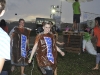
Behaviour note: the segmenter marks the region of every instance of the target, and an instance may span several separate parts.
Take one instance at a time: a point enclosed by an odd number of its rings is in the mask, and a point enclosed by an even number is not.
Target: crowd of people
[[[16,25],[8,34],[8,28],[4,19],[1,19],[0,24],[0,75],[10,75],[18,65],[19,66],[21,67],[20,75],[26,75],[24,71],[26,65],[27,67],[28,63],[31,63],[32,61],[32,57],[33,59],[34,54],[36,54],[36,58],[37,60],[38,66],[40,69],[43,75],[57,75],[57,52],[59,52],[63,57],[65,54],[57,45],[57,44],[62,45],[64,45],[64,42],[59,42],[58,39],[58,35],[54,26],[52,22],[50,21],[47,23],[43,23],[42,31],[37,34],[35,40],[34,45],[31,52],[29,59],[28,56],[28,50],[30,49],[29,44],[29,40],[31,30],[29,28],[25,27],[24,28],[25,20],[23,19],[19,19],[19,23],[17,27]],[[96,37],[97,41],[96,48],[97,53],[96,58],[96,66],[91,70],[95,70],[99,69],[100,55],[100,17],[96,17],[95,20],[95,27],[93,29],[93,33],[94,34],[90,35]],[[79,27],[81,11],[80,9],[80,5],[78,1],[79,0],[75,0],[75,2],[73,4],[73,28],[75,31],[76,32],[80,31],[80,27]],[[6,1],[4,0],[0,0],[0,16],[1,16],[5,13],[5,9]],[[67,28],[66,30],[68,30]]]

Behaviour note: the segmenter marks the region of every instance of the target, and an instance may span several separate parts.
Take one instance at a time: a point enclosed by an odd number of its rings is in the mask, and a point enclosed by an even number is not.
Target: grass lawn
[[[76,53],[69,53],[65,52],[66,54],[63,58],[59,53],[58,56],[58,66],[57,64],[58,71],[58,75],[100,75],[100,70],[96,70],[94,71],[90,70],[95,66],[95,56],[91,55],[87,53],[82,53],[79,55]],[[32,72],[34,73],[32,75],[38,75],[42,75],[37,66],[36,59],[33,60],[35,60],[34,64],[35,62],[34,67]],[[32,65],[31,66],[27,66],[25,69],[25,73],[28,75],[31,75],[31,73]],[[20,68],[18,67],[16,67],[15,71],[11,74],[13,75],[20,75]]]
[[[93,71],[92,69],[95,65],[95,61],[96,57],[93,55],[91,55],[85,52],[86,53],[82,53],[79,55],[76,53],[69,53],[68,51],[68,54],[65,50],[65,54],[66,54],[63,58],[58,52],[58,62],[57,66],[58,70],[58,75],[100,75],[100,70],[95,70]],[[39,69],[38,70],[36,59],[34,59],[34,67],[32,73],[32,75],[42,75]],[[26,75],[31,75],[32,64],[31,66],[27,66],[25,69],[25,71]],[[16,68],[12,74],[13,75],[20,75],[20,67],[16,67]],[[62,38],[62,42],[63,40],[62,36],[61,34],[60,41]],[[33,45],[33,40],[32,39],[34,38],[31,39]],[[33,36],[33,33],[30,34]]]

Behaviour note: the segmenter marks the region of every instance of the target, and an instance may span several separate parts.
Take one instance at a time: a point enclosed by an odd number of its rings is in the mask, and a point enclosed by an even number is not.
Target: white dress
[[[89,41],[83,40],[83,52],[85,48],[86,50],[89,54],[96,55],[97,55],[97,53],[90,39]]]

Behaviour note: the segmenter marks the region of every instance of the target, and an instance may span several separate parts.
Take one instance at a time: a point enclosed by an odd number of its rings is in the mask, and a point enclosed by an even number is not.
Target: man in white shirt
[[[10,38],[6,32],[0,27],[0,73],[1,73],[5,60],[5,59],[10,60]],[[6,1],[4,0],[0,0],[0,17],[4,15],[3,14],[5,13],[4,7],[5,9]]]

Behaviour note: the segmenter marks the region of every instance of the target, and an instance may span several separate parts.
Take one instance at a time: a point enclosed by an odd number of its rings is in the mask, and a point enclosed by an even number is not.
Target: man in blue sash
[[[12,69],[11,69],[13,72],[14,68],[14,66],[20,66],[21,66],[21,75],[25,75],[24,70],[25,66],[28,65],[27,50],[28,52],[29,46],[29,40],[30,30],[24,27],[24,23],[25,23],[24,19],[19,19],[19,26],[14,27],[14,28],[10,34],[11,40],[11,49],[12,47],[11,56],[11,64],[14,65],[13,67],[12,65]]]

